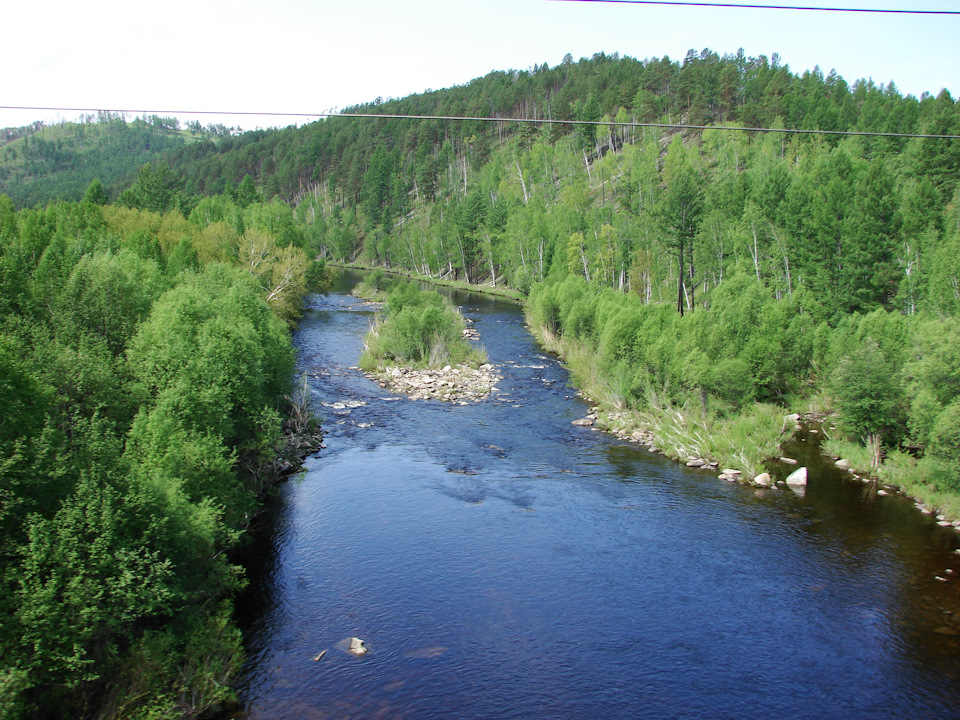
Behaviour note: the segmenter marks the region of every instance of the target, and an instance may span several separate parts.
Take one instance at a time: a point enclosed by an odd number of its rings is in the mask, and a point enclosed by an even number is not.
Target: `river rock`
[[[368,650],[364,645],[364,641],[355,637],[350,637],[348,647],[348,652],[358,656],[366,654]]]
[[[701,458],[695,458],[687,461],[685,466],[692,467],[701,467],[706,465],[706,461]]]
[[[799,462],[795,459],[787,457],[780,457],[780,461],[786,464],[793,465],[799,464],[797,463]]]
[[[589,427],[593,425],[594,421],[588,417],[587,417],[572,421],[572,425],[584,427]]]
[[[786,484],[794,486],[807,486],[808,472],[806,467],[804,466],[791,473],[785,480]]]
[[[836,467],[843,470],[847,470],[850,469],[850,464],[848,460],[840,458],[835,463]]]
[[[758,475],[754,477],[754,483],[759,486],[765,487],[769,487],[771,484],[771,476],[765,472]]]
[[[727,475],[737,477],[741,475],[743,471],[736,469],[726,468],[721,471],[722,475]]]

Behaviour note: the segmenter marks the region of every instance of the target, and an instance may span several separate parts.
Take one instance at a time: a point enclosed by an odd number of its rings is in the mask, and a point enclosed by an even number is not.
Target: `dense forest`
[[[283,428],[304,418],[290,417],[294,362],[289,330],[299,313],[301,297],[323,277],[304,234],[273,232],[285,218],[293,226],[289,205],[253,203],[216,217],[202,202],[191,216],[105,205],[100,183],[92,183],[85,200],[16,211],[8,197],[0,196],[0,542],[0,717],[174,717],[200,715],[230,699],[230,681],[242,658],[239,633],[232,620],[231,596],[245,581],[231,554],[284,461]]]
[[[224,700],[241,652],[228,598],[243,581],[230,556],[268,485],[292,388],[293,355],[289,336],[304,294],[321,282],[321,262],[360,263],[524,292],[531,328],[568,361],[577,381],[600,404],[655,432],[658,445],[676,456],[709,455],[754,474],[776,446],[786,412],[808,412],[836,421],[829,448],[960,518],[960,140],[934,136],[960,136],[960,107],[949,93],[904,97],[894,87],[813,70],[798,76],[777,59],[703,51],[678,61],[602,55],[487,75],[462,86],[349,108],[348,113],[482,117],[464,120],[334,117],[302,127],[175,140],[153,161],[106,142],[102,171],[83,176],[84,198],[74,195],[80,176],[50,175],[44,197],[72,199],[38,206],[40,195],[0,197],[0,452],[1,715],[42,717],[164,717],[196,715]],[[0,148],[14,162],[3,171],[38,177],[49,168],[38,159],[68,151],[27,133]],[[105,133],[114,119],[83,131]]]

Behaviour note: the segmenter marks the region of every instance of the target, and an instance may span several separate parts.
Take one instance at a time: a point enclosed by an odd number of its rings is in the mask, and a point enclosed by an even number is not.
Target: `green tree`
[[[853,437],[865,439],[873,435],[879,435],[886,443],[896,443],[901,435],[904,416],[904,400],[896,370],[875,340],[868,338],[850,353],[841,358],[830,380],[844,426]]]
[[[683,316],[688,282],[692,295],[694,288],[693,280],[695,272],[691,258],[685,268],[685,263],[693,254],[693,245],[699,226],[699,222],[703,207],[703,199],[698,177],[679,136],[669,146],[663,172],[666,185],[661,202],[658,206],[664,224],[671,233],[667,245],[677,257],[678,271],[677,310]],[[691,309],[694,303],[689,299]]]
[[[246,174],[237,189],[236,197],[238,206],[243,210],[253,203],[261,201],[252,177],[248,174]]]
[[[94,179],[89,185],[84,195],[84,201],[103,206],[108,203],[109,199],[104,191],[103,186],[99,179]]]

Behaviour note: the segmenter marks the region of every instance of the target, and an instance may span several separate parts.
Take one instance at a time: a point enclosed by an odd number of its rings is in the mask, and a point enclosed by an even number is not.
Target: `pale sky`
[[[666,55],[681,62],[687,50],[709,48],[722,55],[743,48],[748,56],[780,54],[781,61],[798,74],[817,65],[827,74],[833,68],[850,83],[869,76],[878,84],[894,81],[903,94],[937,93],[946,87],[956,99],[960,88],[960,16],[881,15],[825,12],[678,7],[539,0],[395,0],[231,0],[197,0],[168,4],[127,0],[50,0],[41,3],[9,2],[1,13],[4,29],[0,52],[0,105],[165,111],[217,111],[311,113],[466,83],[493,70],[526,69],[545,62],[554,68],[568,52],[575,60],[601,51],[644,59]],[[793,4],[848,7],[960,10],[957,0],[810,0]],[[218,122],[247,129],[302,123],[304,118],[180,115],[204,123]],[[0,110],[0,127],[19,126],[37,120],[75,119],[80,113]]]

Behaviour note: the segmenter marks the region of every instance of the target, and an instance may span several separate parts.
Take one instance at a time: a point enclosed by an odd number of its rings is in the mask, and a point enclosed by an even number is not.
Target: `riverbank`
[[[590,350],[577,342],[559,338],[545,328],[532,322],[528,316],[529,329],[542,347],[560,357],[570,373],[573,384],[591,405],[589,415],[575,423],[605,431],[691,467],[717,473],[719,478],[734,482],[776,487],[776,480],[771,478],[770,469],[794,470],[792,458],[784,456],[782,448],[801,427],[800,421],[824,418],[823,410],[791,413],[776,405],[756,403],[746,406],[736,415],[718,418],[695,406],[675,407],[649,387],[646,391],[646,407],[642,410],[627,409],[614,384],[598,372],[596,359]],[[944,472],[944,468],[900,452],[890,452],[882,464],[873,466],[867,448],[851,442],[825,436],[820,451],[823,456],[851,474],[852,480],[877,484],[879,494],[901,493],[912,499],[920,512],[936,516],[939,525],[960,530],[960,496],[937,489],[934,474]]]
[[[913,499],[918,510],[924,514],[936,516],[938,523],[945,527],[949,525],[960,531],[960,495],[938,489],[937,478],[952,470],[928,458],[917,458],[905,452],[894,450],[887,451],[884,461],[877,466],[869,449],[861,444],[833,437],[824,442],[823,451],[826,456],[845,464],[849,471],[861,480],[875,482],[886,492],[900,492]]]
[[[783,409],[772,405],[756,403],[739,415],[720,419],[703,412],[700,407],[675,407],[651,388],[647,388],[645,409],[641,410],[627,408],[616,386],[599,373],[595,359],[589,349],[576,342],[559,338],[545,328],[534,323],[528,318],[529,328],[542,347],[560,357],[570,373],[573,383],[592,406],[587,419],[591,425],[633,442],[644,445],[650,450],[695,467],[727,471],[740,482],[752,482],[765,471],[764,462],[768,459],[778,457],[781,443],[789,437],[796,427],[796,422],[787,422]]]
[[[358,263],[338,263],[328,262],[327,266],[349,270],[370,271],[381,270],[387,274],[412,280],[429,283],[433,285],[510,299],[522,303],[525,299],[525,294],[508,287],[485,284],[472,284],[461,281],[423,275],[406,270]]]

